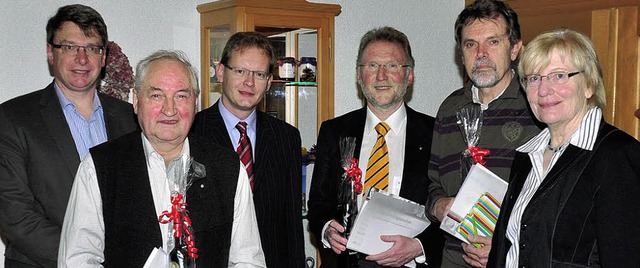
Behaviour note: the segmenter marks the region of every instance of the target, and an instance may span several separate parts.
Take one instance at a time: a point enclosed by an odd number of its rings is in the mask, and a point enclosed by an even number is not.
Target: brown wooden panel
[[[527,43],[536,36],[543,32],[557,28],[569,28],[583,33],[586,35],[591,35],[591,12],[583,11],[578,11],[576,12],[567,13],[560,16],[554,14],[534,15],[519,16],[519,21],[521,25],[521,29],[522,39],[525,44]]]
[[[614,125],[637,137],[638,137],[638,121],[634,115],[635,110],[639,107],[640,100],[639,96],[638,83],[639,70],[638,65],[638,46],[637,23],[638,11],[637,7],[623,7],[619,9],[618,46],[617,55],[618,59],[616,69],[616,86],[614,106]]]

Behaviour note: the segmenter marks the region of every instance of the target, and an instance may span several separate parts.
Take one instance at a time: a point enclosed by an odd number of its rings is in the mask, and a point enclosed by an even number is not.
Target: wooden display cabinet
[[[286,43],[282,49],[275,49],[282,53],[277,57],[293,57],[299,59],[310,55],[300,54],[301,49],[298,43],[301,35],[313,34],[315,39],[313,56],[317,58],[316,75],[316,83],[305,89],[309,92],[313,91],[315,107],[299,107],[298,95],[300,86],[294,83],[272,83],[272,87],[265,98],[267,102],[271,96],[288,96],[287,101],[275,99],[270,103],[263,104],[259,108],[263,110],[275,105],[281,108],[265,111],[272,114],[278,113],[278,117],[301,129],[303,124],[298,114],[299,110],[306,114],[313,113],[314,141],[321,122],[334,117],[334,19],[341,11],[341,6],[334,4],[309,3],[304,0],[222,0],[199,5],[197,9],[201,18],[201,84],[202,88],[201,109],[207,108],[214,103],[221,93],[221,84],[216,82],[214,67],[219,62],[225,43],[233,33],[243,31],[256,31],[261,33],[275,41],[284,39]],[[286,114],[283,118],[280,113],[286,110]]]

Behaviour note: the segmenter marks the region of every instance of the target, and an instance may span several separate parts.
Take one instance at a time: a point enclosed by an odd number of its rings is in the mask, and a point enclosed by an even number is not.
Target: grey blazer
[[[59,239],[69,195],[76,172],[80,161],[76,147],[59,102],[52,82],[44,89],[15,98],[0,105],[0,216],[0,230],[7,246],[5,256],[8,267],[56,267]],[[131,104],[103,94],[98,94],[103,108],[107,134],[109,140],[136,129],[137,127]]]

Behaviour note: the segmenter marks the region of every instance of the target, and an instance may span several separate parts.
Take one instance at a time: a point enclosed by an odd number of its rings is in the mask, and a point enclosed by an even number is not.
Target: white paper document
[[[378,254],[387,250],[394,244],[380,240],[380,235],[401,235],[412,238],[424,231],[429,226],[430,222],[426,217],[424,206],[403,198],[372,190],[370,194],[370,198],[363,206],[357,217],[348,240],[347,248],[356,251],[370,255]]]
[[[468,240],[461,234],[457,231],[463,219],[471,210],[474,205],[483,194],[487,192],[491,194],[498,202],[502,202],[508,186],[508,183],[492,172],[480,164],[474,164],[471,168],[458,193],[455,198],[454,202],[441,223],[440,228],[445,231],[468,244]]]
[[[167,255],[163,249],[161,248],[154,248],[145,263],[143,267],[144,268],[153,268],[168,267],[168,262],[167,264],[168,259]]]

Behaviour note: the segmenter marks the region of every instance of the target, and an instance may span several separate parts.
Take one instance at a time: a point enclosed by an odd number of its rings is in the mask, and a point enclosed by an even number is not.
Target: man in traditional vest
[[[190,157],[205,167],[205,176],[195,180],[185,193],[198,257],[196,262],[198,267],[266,267],[258,231],[252,197],[246,173],[235,152],[213,144],[202,138],[188,134],[194,118],[199,91],[197,72],[182,53],[174,51],[158,51],[141,61],[136,68],[135,90],[133,106],[142,130],[131,133],[92,149],[89,156],[81,163],[73,186],[62,230],[59,258],[59,267],[142,267],[154,248],[166,248],[173,243],[171,228],[158,220],[164,211],[171,211],[170,171],[181,163],[175,159]]]

